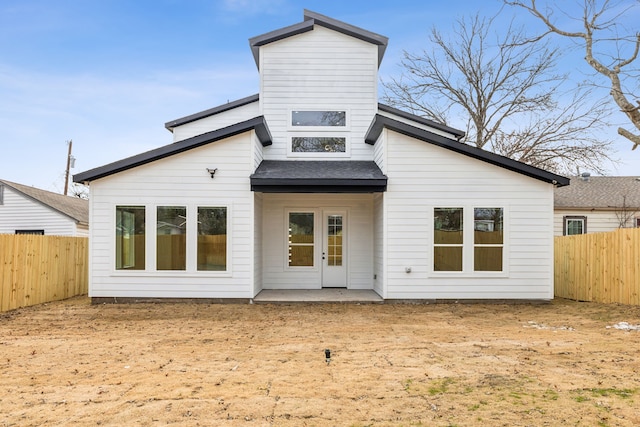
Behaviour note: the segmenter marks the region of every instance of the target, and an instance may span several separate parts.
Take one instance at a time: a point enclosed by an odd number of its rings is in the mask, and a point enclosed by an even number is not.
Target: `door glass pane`
[[[227,258],[227,209],[224,207],[198,207],[197,232],[198,230],[197,247],[197,269],[200,271],[226,271]]]
[[[186,207],[180,206],[159,206],[157,209],[157,252],[156,256],[157,266],[157,270],[186,270]]]
[[[342,242],[343,232],[342,215],[329,215],[327,218],[327,226],[328,248],[327,258],[329,266],[342,266],[343,261],[342,254]]]
[[[288,263],[289,267],[314,266],[314,213],[289,213],[288,246]]]
[[[116,251],[115,268],[118,270],[124,269],[135,270],[145,270],[145,206],[116,206]]]

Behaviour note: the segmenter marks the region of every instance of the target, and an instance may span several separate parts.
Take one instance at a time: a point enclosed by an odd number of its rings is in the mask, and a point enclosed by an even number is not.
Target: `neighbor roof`
[[[559,186],[564,186],[569,185],[569,179],[565,177],[537,168],[515,160],[466,144],[457,141],[385,116],[377,114],[370,126],[365,137],[365,142],[374,146],[384,128],[400,133],[473,158],[546,182]]]
[[[88,225],[89,219],[89,204],[87,200],[76,197],[72,197],[40,189],[33,187],[4,180],[0,180],[0,184],[7,186],[40,204],[44,205],[70,218],[80,224],[84,225]]]
[[[386,190],[387,178],[373,161],[320,161],[264,160],[250,177],[252,190],[260,192],[326,193],[359,193],[382,192]]]
[[[101,178],[183,152],[217,141],[246,132],[250,130],[254,130],[259,140],[263,146],[272,145],[272,137],[263,116],[259,116],[230,126],[212,131],[167,145],[87,171],[74,175],[73,178],[74,182],[86,182]]]
[[[378,65],[380,65],[385,51],[388,44],[388,38],[386,37],[318,13],[304,9],[304,21],[300,23],[266,33],[249,39],[249,41],[256,64],[259,69],[259,47],[277,41],[313,30],[315,25],[319,25],[379,46],[378,47]]]
[[[624,206],[635,209],[640,209],[640,177],[629,176],[607,177],[580,177],[573,179],[570,186],[556,189],[554,197],[554,208],[604,209],[620,208]]]

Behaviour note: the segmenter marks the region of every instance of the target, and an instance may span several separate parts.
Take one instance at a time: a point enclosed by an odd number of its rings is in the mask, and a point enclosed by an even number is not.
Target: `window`
[[[640,228],[640,217],[636,217],[635,220],[635,226],[636,228]]]
[[[186,270],[186,207],[182,206],[159,206],[157,209],[156,234],[156,266],[157,270]]]
[[[45,234],[44,230],[15,230],[15,234],[26,235],[43,235]]]
[[[227,267],[227,209],[224,207],[198,207],[197,230],[198,235],[197,240],[197,270],[202,271],[225,271]]]
[[[474,271],[503,271],[503,208],[474,208]]]
[[[293,111],[291,123],[292,126],[319,126],[342,127],[346,127],[346,111]]]
[[[310,212],[290,212],[288,220],[288,267],[314,267],[314,213]]]
[[[451,208],[438,207],[434,209],[433,238],[433,272],[504,272],[504,208],[498,207]],[[469,224],[473,223],[473,227],[469,226],[465,227],[464,223]]]
[[[291,119],[289,129],[296,132],[291,136],[291,144],[289,153],[293,155],[301,155],[301,153],[322,154],[335,156],[343,153],[347,154],[347,136],[345,131],[347,130],[347,112],[338,110],[295,110],[291,112]]]
[[[2,184],[0,184],[0,205],[3,205],[4,203],[4,185]]]
[[[587,230],[587,216],[565,216],[563,219],[564,226],[563,235],[571,235],[586,234]]]
[[[434,208],[434,271],[463,271],[463,208]]]
[[[118,270],[126,269],[131,270],[145,270],[145,206],[116,206],[116,253],[115,268]]]
[[[292,137],[292,152],[296,153],[301,152],[323,152],[332,153],[337,152],[344,153],[346,150],[346,138],[342,137]]]

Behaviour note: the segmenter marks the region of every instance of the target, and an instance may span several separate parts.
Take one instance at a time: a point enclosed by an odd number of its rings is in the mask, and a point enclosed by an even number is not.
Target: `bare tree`
[[[631,222],[631,227],[634,227],[633,220],[638,212],[638,210],[632,207],[628,206],[626,200],[628,196],[624,195],[622,197],[622,206],[615,206],[615,214],[618,221],[618,228],[627,228],[629,223]]]
[[[81,198],[82,199],[89,200],[89,188],[86,186],[82,184],[78,183],[72,183],[69,189],[69,191],[73,197]]]
[[[585,52],[585,61],[599,74],[610,80],[610,94],[614,101],[635,128],[636,134],[619,126],[618,133],[633,143],[632,150],[637,148],[640,143],[640,99],[638,80],[638,68],[631,69],[638,56],[640,49],[640,31],[630,31],[625,35],[617,21],[631,9],[640,5],[639,1],[624,2],[589,0],[582,0],[582,8],[578,13],[569,14],[559,8],[558,2],[554,2],[553,7],[546,5],[542,11],[534,0],[505,0],[506,4],[523,8],[542,21],[549,30],[535,39],[539,40],[551,33],[577,40],[583,45]],[[563,17],[569,16],[581,23],[582,31],[569,31],[558,26],[554,14],[558,10]],[[625,82],[629,84],[625,89]],[[634,105],[633,98],[638,105]]]
[[[405,51],[401,64],[403,71],[400,77],[382,83],[385,89],[384,101],[394,106],[445,124],[459,119],[465,123],[467,133],[464,142],[543,168],[559,172],[574,171],[577,166],[600,172],[604,169],[603,163],[610,159],[612,142],[596,138],[594,130],[604,125],[605,111],[600,104],[586,105],[590,94],[584,91],[561,105],[558,100],[563,94],[561,88],[567,77],[555,73],[555,62],[559,52],[549,47],[547,43],[527,43],[528,38],[523,30],[510,25],[498,32],[493,32],[494,18],[475,17],[457,19],[452,38],[448,39],[435,27],[431,31],[430,40],[434,48],[416,55]]]

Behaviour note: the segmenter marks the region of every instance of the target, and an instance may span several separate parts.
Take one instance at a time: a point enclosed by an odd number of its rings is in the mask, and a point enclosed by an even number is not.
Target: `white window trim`
[[[312,271],[316,272],[320,270],[320,259],[319,259],[322,248],[322,240],[317,240],[323,238],[318,228],[322,225],[319,213],[321,211],[317,208],[286,208],[284,216],[284,263],[283,267],[284,271],[305,271],[309,272]],[[314,253],[313,258],[314,262],[314,266],[289,266],[289,217],[290,213],[314,213]]]
[[[508,206],[501,203],[477,203],[469,205],[460,205],[453,203],[444,202],[430,206],[428,217],[430,241],[429,256],[429,277],[441,278],[446,277],[467,278],[490,277],[509,277],[509,238],[510,218]],[[476,246],[474,240],[474,208],[503,208],[503,234],[502,271],[474,271],[474,250]],[[434,268],[435,247],[434,240],[434,208],[463,208],[463,238],[462,271],[436,271]],[[456,245],[438,245],[441,246],[458,246]]]
[[[184,277],[233,277],[233,261],[232,257],[233,233],[232,221],[233,217],[233,207],[231,202],[211,203],[181,203],[177,201],[148,204],[144,203],[126,202],[113,203],[110,212],[110,222],[111,244],[109,260],[111,271],[110,275],[116,277],[173,277],[177,278]],[[186,255],[186,270],[157,270],[156,261],[156,236],[157,206],[186,206],[187,210]],[[223,271],[197,271],[197,207],[223,207],[227,209],[227,269]],[[116,261],[115,257],[116,241],[115,225],[116,215],[116,206],[144,206],[145,210],[145,270],[119,270],[115,268]]]

